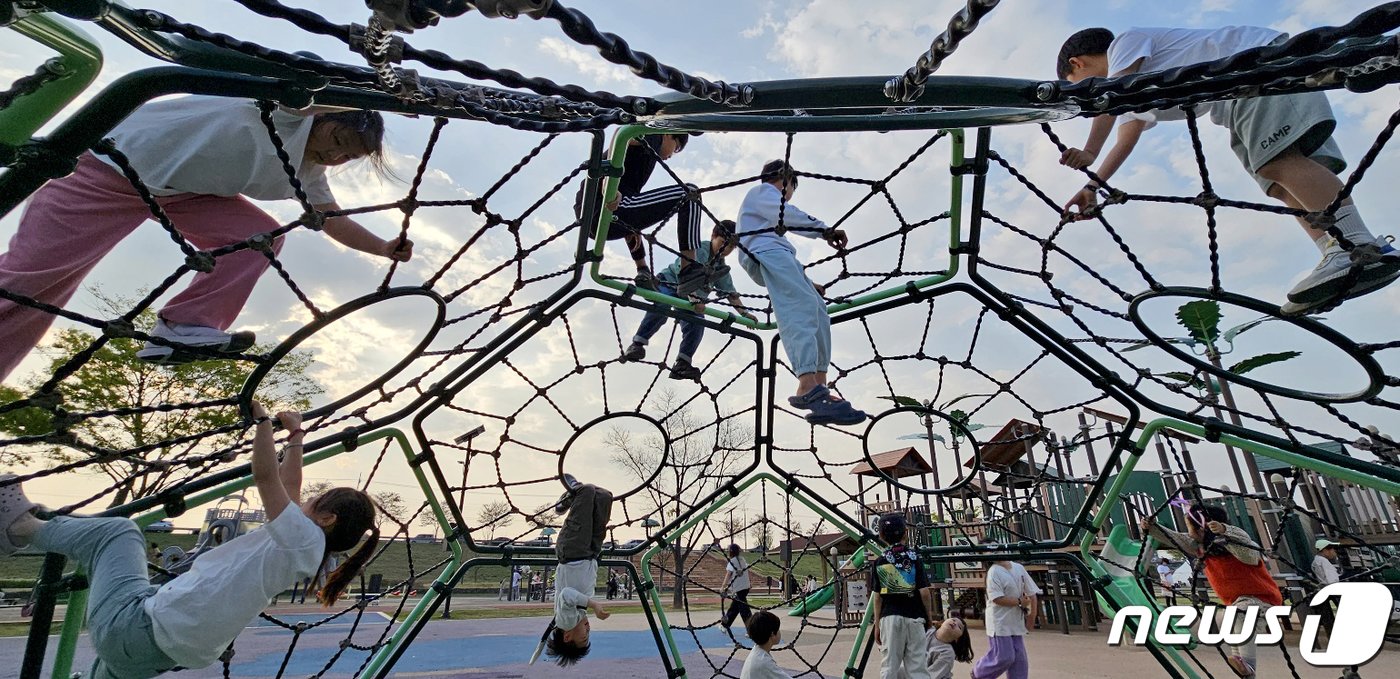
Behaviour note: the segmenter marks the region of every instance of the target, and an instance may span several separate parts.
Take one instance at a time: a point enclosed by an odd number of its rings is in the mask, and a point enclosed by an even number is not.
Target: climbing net
[[[116,122],[116,98],[99,100],[45,139],[5,150],[0,202],[6,212],[87,150],[112,160],[147,206],[178,264],[127,303],[99,317],[0,288],[2,299],[63,319],[72,342],[1,407],[6,463],[25,463],[17,483],[101,470],[112,483],[53,512],[104,511],[114,515],[174,516],[247,481],[251,398],[285,403],[318,396],[306,422],[311,460],[354,455],[364,489],[380,487],[397,441],[425,502],[390,515],[395,535],[370,564],[400,574],[326,617],[264,616],[289,637],[276,674],[384,676],[426,623],[444,591],[489,568],[552,560],[528,535],[561,526],[552,509],[564,472],[616,491],[607,559],[635,581],[667,670],[735,677],[745,639],[719,630],[711,544],[763,542],[752,564],[762,577],[813,572],[838,601],[865,571],[828,564],[821,537],[843,536],[858,550],[876,549],[869,518],[895,509],[910,516],[917,545],[949,584],[948,612],[989,553],[1068,565],[1115,608],[1125,604],[1088,575],[1099,561],[1140,572],[1092,549],[1080,558],[1062,552],[1085,534],[1171,511],[1167,496],[1149,501],[1109,492],[1142,453],[1134,434],[1152,412],[1212,443],[1228,437],[1236,488],[1200,485],[1197,472],[1223,473],[1223,463],[1174,455],[1172,496],[1255,502],[1272,518],[1254,532],[1279,570],[1311,573],[1284,533],[1306,531],[1344,539],[1362,565],[1348,577],[1371,580],[1394,557],[1347,521],[1335,504],[1284,501],[1315,485],[1355,494],[1400,481],[1393,444],[1398,344],[1370,319],[1393,293],[1328,304],[1325,318],[1281,316],[1279,272],[1247,264],[1261,243],[1243,234],[1299,218],[1329,228],[1340,201],[1315,214],[1227,196],[1244,191],[1210,162],[1223,142],[1191,120],[1175,166],[1201,179],[1180,196],[1161,192],[1163,177],[1129,175],[1109,182],[1039,162],[1068,148],[1059,126],[934,130],[1202,104],[1216,99],[1344,86],[1361,93],[1393,81],[1397,7],[1385,4],[1353,21],[1201,67],[1077,85],[1026,82],[995,92],[999,107],[923,85],[997,3],[974,0],[903,78],[779,91],[700,78],[655,60],[558,2],[374,2],[366,25],[348,24],[269,0],[236,0],[258,14],[341,42],[366,65],[346,65],[218,34],[158,11],[111,6],[98,18],[75,3],[47,3],[74,19],[91,20],[147,51],[223,71],[198,75],[257,107],[298,203],[276,229],[210,250],[194,246],[121,152],[100,136]],[[765,294],[740,293],[758,320],[742,322],[726,298],[707,299],[707,315],[693,318],[685,301],[638,289],[607,233],[600,197],[610,178],[603,129],[631,124],[629,135],[694,129],[731,132],[703,138],[722,152],[757,147],[797,168],[803,187],[795,201],[852,236],[841,252],[803,252],[834,318],[831,386],[873,414],[864,428],[813,426],[784,402],[787,365]],[[84,391],[98,367],[151,341],[152,308],[182,280],[247,250],[264,256],[292,313],[264,332],[282,339],[229,357],[220,379],[114,409]],[[307,105],[314,103],[421,116],[422,153],[393,160],[408,178],[406,192],[330,213],[312,207],[270,116],[277,105]],[[628,97],[532,77],[412,46],[403,36],[474,9],[486,15],[554,20],[567,36],[676,94]],[[418,246],[412,263],[355,264],[338,286],[308,285],[307,264],[279,253],[278,239],[338,216],[387,221]],[[780,657],[821,676],[851,644],[845,668],[857,672],[868,663],[867,620],[829,614],[785,582],[754,607],[800,611],[800,627]],[[682,158],[659,162],[656,179],[690,187],[710,225],[733,215],[758,168],[694,169]],[[1386,175],[1397,111],[1367,141],[1342,194],[1377,216],[1387,197],[1362,179]],[[1295,470],[1283,496],[1264,492],[1246,447],[1328,464],[1326,472]],[[695,381],[670,378],[683,318],[706,328]],[[471,148],[492,131],[469,191],[437,169],[445,148]],[[46,635],[56,592],[78,584],[50,557],[40,585],[34,636]],[[63,67],[44,67],[0,93],[0,115],[62,80]],[[1079,223],[1063,218],[1060,193],[1071,194],[1087,178],[1102,187],[1103,205]],[[653,271],[680,257],[668,235],[672,215],[643,233]],[[112,434],[154,418],[192,419],[196,430],[135,440]],[[666,321],[639,361],[622,356],[647,313]],[[449,555],[406,540],[425,514],[446,532]],[[491,86],[418,76],[405,61]],[[298,364],[326,384],[299,388],[286,375]],[[1340,242],[1363,263],[1383,245]],[[865,152],[894,166],[850,169]],[[676,632],[699,648],[699,664],[678,649]],[[409,420],[413,438],[379,438]],[[29,656],[22,676],[36,677],[42,657]],[[831,98],[869,89],[852,107]],[[325,648],[310,667],[297,649]],[[995,86],[948,80],[968,92]],[[1376,517],[1396,515],[1382,500]]]

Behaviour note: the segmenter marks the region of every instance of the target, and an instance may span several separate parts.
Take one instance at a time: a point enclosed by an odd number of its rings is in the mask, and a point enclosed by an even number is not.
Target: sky
[[[482,422],[488,454],[473,459],[466,511],[503,496],[526,511],[557,495],[558,450],[581,428],[562,468],[630,490],[643,486],[616,469],[602,441],[615,425],[644,441],[656,428],[628,416],[585,427],[606,412],[646,411],[667,386],[712,420],[732,415],[737,427],[753,421],[756,345],[711,334],[701,352],[708,366],[705,390],[668,382],[655,365],[572,370],[616,357],[641,313],[592,300],[579,303],[496,366],[423,421],[429,436],[442,442]],[[910,66],[962,3],[834,0],[654,3],[574,0],[600,27],[690,73],[734,82],[898,73]],[[886,409],[889,392],[944,401],[1015,379],[1015,389],[979,406],[972,420],[994,431],[1010,419],[1067,408],[1100,395],[1074,372],[966,295],[954,295],[929,308],[919,304],[836,327],[834,361],[850,371],[837,382],[846,398],[873,412]],[[1053,0],[1002,3],[946,63],[941,73],[1047,79],[1063,37],[1082,27],[1263,25],[1290,32],[1347,21],[1368,3],[1308,0],[1079,3]],[[657,94],[659,87],[571,42],[553,21],[488,20],[473,13],[408,36],[412,44],[522,73],[619,93]],[[302,346],[316,353],[312,373],[332,397],[349,393],[395,363],[426,334],[435,306],[420,296],[375,306],[327,328]],[[1223,210],[1219,234],[1227,289],[1274,302],[1317,257],[1291,220],[1251,212]],[[922,427],[906,412],[881,419],[867,437],[810,428],[790,414],[778,415],[774,440],[790,469],[811,478],[815,491],[836,502],[856,492],[848,470],[863,455],[910,444],[897,438]],[[1205,220],[1199,208],[1137,204],[1114,208],[1112,221],[1142,264],[1167,285],[1208,285]],[[473,121],[449,123],[423,183],[422,198],[455,201],[479,196],[542,138]],[[491,229],[444,275],[437,290],[462,290],[448,306],[448,317],[464,319],[439,332],[431,346],[479,345],[510,321],[471,313],[492,306],[511,290],[516,268],[491,273],[517,251],[511,234]],[[312,300],[326,309],[369,292],[385,277],[384,263],[299,231],[288,238],[281,259]],[[880,179],[929,138],[931,132],[798,134],[792,162],[806,171]],[[1336,348],[1283,324],[1269,324],[1240,338],[1239,357],[1296,348],[1302,357],[1256,373],[1279,384],[1346,392],[1365,378]],[[285,50],[312,50],[329,59],[357,63],[341,44],[256,15],[231,2],[151,2],[146,4],[188,22]],[[686,179],[703,187],[754,174],[765,160],[783,155],[782,134],[712,133],[693,142],[670,166]],[[1132,192],[1193,196],[1200,182],[1184,123],[1153,129],[1115,183]],[[133,296],[179,264],[178,253],[150,222],[111,253],[86,281]],[[420,283],[450,259],[482,219],[462,208],[423,210],[413,218],[416,259],[396,274],[399,283]],[[589,138],[578,133],[559,138],[491,200],[492,210],[516,216],[587,157]],[[1066,201],[1084,178],[1057,166],[1058,152],[1035,126],[994,130],[993,147],[1053,198]],[[521,243],[539,246],[519,266],[526,279],[561,271],[571,258],[577,231],[550,239],[571,222],[572,184],[522,224]],[[918,158],[890,187],[909,222],[949,210],[946,139]],[[1365,95],[1332,93],[1341,147],[1354,163],[1397,105],[1392,88]],[[307,313],[272,274],[260,283],[237,324],[267,337],[286,337],[308,321]],[[1097,226],[1075,224],[1056,241],[1133,295],[1147,289],[1131,263]],[[989,177],[987,211],[1040,237],[1052,233],[1055,215],[1003,171]],[[1396,325],[1385,311],[1400,308],[1400,285],[1328,314],[1326,323],[1361,342],[1389,341]],[[1219,194],[1263,203],[1266,199],[1229,153],[1227,131],[1204,123],[1201,134]],[[342,206],[378,204],[402,198],[408,187],[352,167],[332,174],[331,184]],[[1385,154],[1355,194],[1378,234],[1392,228],[1382,216],[1396,213],[1394,154]],[[989,223],[983,231],[983,258],[1003,266],[1040,270],[1041,249],[1010,230]],[[388,142],[392,167],[407,178],[421,159],[430,121],[390,116]],[[1125,312],[1124,302],[1067,260],[1051,256],[1044,265],[1056,284],[1084,301]],[[107,60],[98,83],[60,116],[61,120],[116,78],[156,62],[94,28]],[[808,212],[834,220],[862,196],[859,187],[808,181],[793,202]],[[916,229],[905,247],[904,272],[946,268],[948,231],[940,226]],[[20,76],[49,55],[9,33],[0,43],[0,81]],[[373,460],[363,451],[308,469],[308,479],[362,482]],[[1319,407],[1278,398],[1281,418],[1335,435],[1350,433]],[[83,475],[33,484],[34,493],[50,503],[71,503],[102,484]],[[876,201],[843,224],[857,243],[890,231],[894,216]],[[850,258],[851,271],[886,272],[899,253],[892,241]],[[1050,301],[1044,282],[993,270],[991,281],[1031,300]],[[367,19],[358,2],[292,2],[343,23]],[[377,471],[375,484],[417,499],[407,467],[396,460]],[[1170,316],[1182,299],[1144,304],[1149,326],[1166,337],[1182,333]],[[1400,431],[1395,410],[1355,404],[1340,407],[1351,419]],[[1132,325],[1081,309],[1080,316],[1097,334],[1138,337]],[[718,216],[737,214],[743,187],[706,194],[706,205]],[[1126,355],[1155,372],[1183,369],[1180,360],[1153,349]],[[512,295],[513,311],[552,292],[560,280],[545,278]],[[880,365],[872,345],[884,356],[973,356],[975,369],[912,358]],[[364,224],[385,237],[396,232],[402,215],[385,211],[364,218]],[[438,376],[451,367],[425,357],[390,382],[390,390],[424,370]],[[1038,316],[1073,339],[1085,332],[1060,312],[1035,308]],[[1069,144],[1085,138],[1088,121],[1073,119],[1053,128]],[[1074,434],[1076,407],[1046,420],[1057,432]],[[621,274],[627,269],[620,244],[609,244],[605,270]],[[621,538],[639,536],[641,512],[629,504]],[[1222,451],[1196,455],[1198,466],[1223,473]],[[1131,367],[1086,344],[1111,369],[1131,379]],[[262,206],[282,221],[298,212],[291,201]],[[452,449],[443,465],[449,478],[460,472],[461,453]],[[1227,309],[1225,327],[1254,319],[1246,310]],[[828,255],[812,242],[800,242],[804,262]],[[1256,394],[1242,393],[1241,407],[1258,412],[1266,406]],[[18,211],[0,220],[0,239],[14,234]],[[373,413],[387,413],[416,394],[412,387]],[[958,461],[939,458],[943,479],[958,478]],[[653,343],[649,360],[661,361],[669,326]],[[91,313],[94,299],[83,292],[68,307]],[[1400,356],[1379,356],[1388,374],[1400,374]],[[831,280],[841,264],[817,266],[813,278]],[[760,290],[734,266],[741,293]],[[790,393],[793,378],[780,372],[777,394]],[[713,427],[695,435],[703,448],[716,436]],[[1154,397],[1183,402],[1159,387],[1147,387]],[[1102,400],[1094,407],[1122,413],[1122,404]],[[550,384],[554,402],[537,397],[541,384]],[[798,508],[793,514],[809,524],[816,515]],[[42,364],[37,353],[16,376]],[[763,511],[751,497],[744,504],[756,515]]]

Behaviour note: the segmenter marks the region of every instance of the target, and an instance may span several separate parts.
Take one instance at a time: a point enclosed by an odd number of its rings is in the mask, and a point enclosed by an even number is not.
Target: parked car
[[[500,547],[510,543],[511,541],[509,538],[501,537],[484,540],[479,543],[484,546],[496,547]]]
[[[173,523],[168,520],[159,520],[148,525],[144,528],[145,532],[156,533],[169,533],[173,531],[174,527]]]
[[[533,539],[528,540],[518,543],[519,544],[526,547],[549,547],[553,545],[549,537],[538,537]]]
[[[436,544],[440,542],[440,539],[434,534],[428,533],[430,534],[419,534],[415,535],[408,540],[411,543],[417,543]]]
[[[621,544],[618,548],[620,550],[631,550],[641,546],[647,541],[643,539],[633,539]]]

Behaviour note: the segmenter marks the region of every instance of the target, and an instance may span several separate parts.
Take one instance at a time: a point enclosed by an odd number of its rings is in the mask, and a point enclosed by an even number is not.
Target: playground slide
[[[832,581],[806,597],[788,613],[789,616],[798,617],[810,614],[819,610],[834,599],[836,582]],[[842,563],[840,568],[851,567],[858,568],[864,565],[865,553],[863,549],[856,551],[852,558]]]
[[[1094,576],[1104,581],[1103,589],[1112,597],[1111,601],[1097,591],[1095,595],[1102,612],[1111,619],[1119,608],[1132,605],[1143,606],[1157,613],[1161,613],[1161,605],[1140,586],[1134,573],[1125,567],[1136,563],[1144,545],[1129,538],[1126,526],[1119,524],[1111,530],[1100,556],[1086,550],[1084,556]],[[1187,671],[1185,676],[1195,676],[1188,659],[1183,656],[1180,648],[1159,646],[1179,667]],[[1189,634],[1191,629],[1174,626],[1172,631]],[[1193,641],[1186,649],[1194,649],[1197,644]]]

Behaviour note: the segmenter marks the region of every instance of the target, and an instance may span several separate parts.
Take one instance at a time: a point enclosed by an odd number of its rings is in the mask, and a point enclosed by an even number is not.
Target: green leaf
[[[905,396],[896,395],[892,396],[882,396],[877,398],[893,401],[896,405],[910,407],[923,408],[924,404],[916,399]]]
[[[983,397],[990,398],[996,395],[993,393],[971,393],[967,394],[961,395],[946,402],[940,407],[941,410],[945,410],[959,401],[971,398],[976,398]]]
[[[1266,322],[1274,319],[1271,317],[1265,317],[1239,325],[1235,326],[1225,331],[1222,337],[1227,342],[1231,341],[1237,336]]]
[[[1159,376],[1181,382],[1186,386],[1192,388],[1199,390],[1211,389],[1218,392],[1218,385],[1208,384],[1200,379],[1194,374],[1183,372],[1169,372],[1160,374]],[[1215,381],[1211,380],[1212,384]]]
[[[1197,300],[1183,305],[1176,311],[1176,317],[1179,322],[1197,342],[1212,344],[1219,336],[1218,325],[1222,317],[1219,304],[1212,300]]]
[[[1230,367],[1229,371],[1234,374],[1241,375],[1260,367],[1289,360],[1302,354],[1297,351],[1280,352],[1263,354],[1246,359]]]

